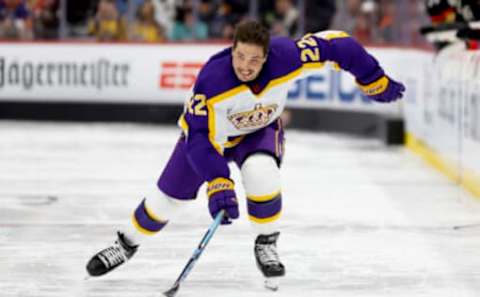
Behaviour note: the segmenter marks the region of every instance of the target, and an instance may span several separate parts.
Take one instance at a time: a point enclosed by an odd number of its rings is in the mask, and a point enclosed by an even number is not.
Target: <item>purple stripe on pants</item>
[[[282,203],[281,194],[279,194],[271,200],[263,202],[255,202],[247,198],[247,207],[249,215],[257,218],[262,219],[269,218],[274,216],[280,212],[282,207]]]

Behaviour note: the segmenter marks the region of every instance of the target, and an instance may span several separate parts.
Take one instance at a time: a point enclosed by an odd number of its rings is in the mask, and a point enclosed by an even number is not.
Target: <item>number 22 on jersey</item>
[[[198,116],[205,116],[207,115],[206,104],[206,96],[202,94],[197,94],[193,96],[190,99],[187,104],[187,109],[188,113]]]
[[[313,38],[312,34],[307,34],[301,39],[296,42],[297,45],[301,50],[300,54],[302,62],[306,63],[311,62],[319,62],[320,58],[320,52],[319,50],[317,41]]]

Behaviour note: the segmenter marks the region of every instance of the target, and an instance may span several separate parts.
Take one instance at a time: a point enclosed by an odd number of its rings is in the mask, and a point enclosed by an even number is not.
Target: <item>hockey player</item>
[[[280,117],[286,102],[288,90],[295,80],[308,71],[322,68],[329,61],[354,75],[361,90],[374,101],[390,102],[401,98],[405,87],[385,74],[376,59],[367,53],[364,48],[346,33],[338,31],[326,31],[315,34],[308,34],[299,40],[295,41],[285,37],[270,38],[268,31],[257,22],[249,21],[237,26],[232,47],[227,48],[211,57],[201,70],[179,121],[179,125],[183,131],[170,158],[157,183],[155,191],[142,200],[134,212],[130,229],[118,231],[118,237],[114,244],[94,255],[87,265],[87,272],[93,276],[103,275],[130,259],[138,249],[142,239],[159,232],[182,210],[182,203],[196,198],[198,189],[203,183],[207,182],[208,208],[213,217],[223,208],[226,214],[222,223],[227,225],[239,217],[238,203],[235,188],[227,163],[233,160],[240,169],[246,196],[248,215],[258,235],[254,244],[254,254],[261,273],[267,278],[283,276],[286,271],[277,254],[277,240],[280,234],[277,225],[282,209],[282,197],[280,179],[280,166],[282,161],[284,138]]]

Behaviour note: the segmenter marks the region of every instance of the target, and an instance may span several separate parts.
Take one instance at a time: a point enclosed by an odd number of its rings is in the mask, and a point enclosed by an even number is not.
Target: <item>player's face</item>
[[[234,48],[232,54],[233,58],[232,61],[234,70],[236,75],[240,81],[245,82],[251,81],[255,79],[261,71],[262,67],[266,60],[266,56],[263,51],[263,47],[253,44],[238,42]]]

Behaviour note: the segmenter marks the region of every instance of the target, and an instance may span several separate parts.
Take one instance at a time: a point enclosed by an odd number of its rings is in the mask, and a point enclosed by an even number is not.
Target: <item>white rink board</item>
[[[480,202],[426,166],[420,159],[401,148],[386,148],[378,141],[315,133],[287,131],[286,153],[282,176],[284,204],[282,232],[279,242],[280,255],[287,268],[287,275],[277,293],[264,290],[253,257],[253,235],[246,219],[244,193],[236,170],[232,167],[241,205],[241,218],[231,226],[220,228],[178,293],[178,297],[209,296],[269,297],[316,296],[341,297],[477,297],[480,291],[479,222]],[[182,219],[173,222],[156,237],[144,245],[134,259],[124,267],[102,278],[85,281],[85,264],[90,256],[113,240],[116,228],[124,226],[150,184],[155,181],[178,137],[179,129],[159,126],[9,122],[0,122],[0,276],[0,296],[8,297],[160,297],[176,278],[211,221],[208,212],[203,188],[199,199],[186,208]],[[451,228],[456,225],[466,226],[458,231]]]
[[[49,102],[54,101],[137,103],[184,103],[188,88],[161,89],[162,63],[186,63],[204,61],[209,57],[209,53],[215,52],[219,46],[204,45],[199,52],[193,45],[178,46],[174,48],[158,45],[108,44],[94,44],[90,43],[82,44],[69,43],[49,44],[26,44],[20,43],[8,44],[2,43],[0,47],[1,51],[0,62],[4,65],[0,69],[0,100],[29,101]],[[197,69],[192,73],[188,67],[189,73],[184,73],[179,67],[167,68],[167,76],[172,70],[175,74],[173,84],[182,84],[184,78],[196,74]],[[196,55],[191,55],[194,50]],[[177,69],[181,73],[176,74]]]
[[[424,142],[433,153],[440,158],[449,169],[454,172],[458,181],[480,196],[480,75],[480,51],[467,51],[462,43],[447,47],[431,60],[424,72],[420,82],[422,91],[421,95],[414,100],[409,96],[404,103],[407,131],[416,138]]]
[[[0,101],[69,102],[90,102],[177,104],[182,104],[189,95],[189,91],[198,71],[211,55],[221,50],[226,45],[184,44],[168,45],[69,43],[48,44],[42,43],[1,43],[0,48]],[[349,73],[333,71],[331,67],[325,67],[296,83],[290,91],[288,104],[293,107],[324,108],[384,113],[401,116],[401,104],[383,104],[373,103],[363,96]],[[415,50],[406,50],[383,48],[374,48],[370,50],[393,78],[401,80],[418,71],[412,71],[412,67],[418,64],[407,61],[417,61],[422,52]]]

